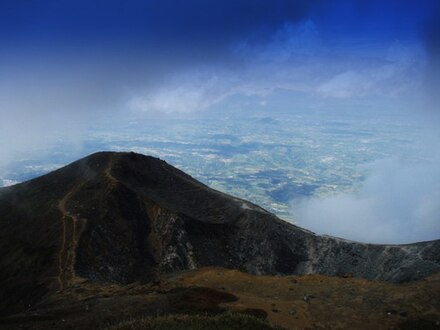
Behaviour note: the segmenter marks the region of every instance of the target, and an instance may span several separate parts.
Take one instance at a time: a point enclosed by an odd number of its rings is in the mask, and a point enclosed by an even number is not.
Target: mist
[[[431,141],[424,145],[424,153],[403,157],[396,157],[379,160],[363,167],[367,174],[354,193],[340,193],[325,197],[311,197],[292,202],[292,213],[296,216],[297,224],[317,233],[335,236],[346,239],[369,243],[408,243],[438,239],[440,235],[440,173],[438,144]],[[432,147],[429,151],[426,147]]]

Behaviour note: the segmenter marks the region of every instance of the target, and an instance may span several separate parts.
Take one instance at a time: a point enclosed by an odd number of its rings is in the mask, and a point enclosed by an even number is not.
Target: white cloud
[[[193,70],[175,76],[171,79],[165,85],[146,92],[142,95],[133,97],[130,101],[129,106],[132,110],[144,112],[175,113],[186,113],[203,110],[219,102],[227,96],[230,91],[225,84],[227,80],[218,77],[216,72],[212,72],[201,70]]]
[[[254,53],[256,61],[261,63],[261,62],[284,63],[296,56],[313,56],[325,52],[321,42],[318,29],[315,23],[311,20],[308,20],[302,23],[287,23],[281,26],[274,34],[271,40],[268,44],[258,47],[246,46],[248,47],[242,46],[241,51],[247,55],[251,55],[248,52]]]
[[[346,71],[337,75],[324,83],[317,88],[318,93],[322,95],[327,97],[344,98],[349,98],[355,95],[363,95],[373,86],[373,82],[358,72],[352,71]]]
[[[369,61],[360,60],[359,62],[348,61],[346,65],[340,63],[339,68],[344,71],[339,72],[327,79],[317,87],[318,94],[325,97],[342,98],[349,98],[376,95],[391,97],[400,97],[404,96],[408,93],[417,94],[423,86],[423,75],[426,64],[426,60],[424,55],[419,46],[413,45],[406,47],[396,41],[387,48],[383,49],[383,54],[378,54],[375,59],[369,59]]]
[[[319,99],[327,98],[348,99],[369,96],[383,96],[388,97],[407,96],[409,91],[414,95],[422,83],[422,77],[424,57],[423,52],[415,45],[404,46],[399,42],[374,48],[366,52],[354,50],[350,52],[345,49],[326,45],[321,41],[318,29],[311,19],[301,23],[288,23],[281,26],[268,43],[255,45],[245,41],[237,44],[234,50],[238,65],[232,67],[222,66],[190,67],[176,74],[160,85],[134,96],[129,102],[130,108],[139,111],[167,113],[186,113],[207,109],[224,101],[231,95],[264,97],[280,90],[305,93]]]
[[[371,166],[369,175],[358,192],[351,194],[346,193],[328,197],[305,199],[293,205],[293,212],[297,217],[299,225],[321,234],[327,234],[363,242],[380,243],[404,243],[436,239],[440,239],[440,169],[438,165],[438,161],[435,157],[429,161],[417,164],[409,164],[397,159],[391,159],[380,161]]]

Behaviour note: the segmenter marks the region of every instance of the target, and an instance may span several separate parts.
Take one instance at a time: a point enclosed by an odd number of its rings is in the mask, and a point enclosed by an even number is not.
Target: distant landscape
[[[427,159],[430,155],[424,144],[425,134],[422,122],[396,114],[378,118],[374,115],[354,113],[347,111],[336,111],[328,114],[324,111],[310,112],[294,109],[289,113],[273,113],[271,117],[253,115],[249,118],[230,114],[225,117],[203,117],[163,121],[159,119],[153,124],[150,120],[139,118],[114,122],[105,122],[84,132],[84,135],[71,141],[62,138],[48,149],[38,149],[26,152],[9,164],[2,178],[4,186],[44,174],[80,157],[100,150],[133,151],[158,157],[181,169],[214,188],[253,202],[289,221],[308,227],[298,216],[298,203],[308,199],[354,193],[359,190],[365,179],[375,171],[374,162],[400,158],[407,164],[421,164],[429,170],[433,167]],[[322,234],[338,234],[324,231],[329,227],[321,225]],[[345,235],[346,238],[359,239],[363,237]],[[401,164],[391,164],[396,171]],[[418,236],[419,240],[430,238]],[[407,242],[403,236],[400,242]],[[319,226],[311,230],[320,230]],[[370,236],[363,239],[368,242]]]

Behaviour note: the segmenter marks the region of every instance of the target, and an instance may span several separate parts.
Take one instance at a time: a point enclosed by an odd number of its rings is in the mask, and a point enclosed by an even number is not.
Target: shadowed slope
[[[398,282],[422,278],[440,270],[440,242],[436,241],[396,246],[363,244],[329,237],[322,237],[285,222],[257,206],[209,188],[177,169],[158,159],[132,153],[100,152],[87,157],[58,170],[30,181],[10,187],[0,189],[0,223],[3,229],[0,235],[0,246],[2,253],[0,260],[0,310],[6,310],[6,306],[22,309],[34,304],[52,292],[63,289],[76,277],[125,283],[154,280],[162,274],[212,265],[237,269],[255,274],[294,274],[317,273],[332,275],[345,275]]]

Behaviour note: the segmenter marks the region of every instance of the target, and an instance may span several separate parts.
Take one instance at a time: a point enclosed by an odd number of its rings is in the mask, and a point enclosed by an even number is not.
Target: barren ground
[[[93,282],[78,278],[68,287],[23,313],[0,319],[0,329],[72,329],[105,328],[115,324],[122,320],[146,316],[201,313],[215,314],[227,311],[246,313],[266,318],[270,324],[290,329],[440,329],[440,273],[420,281],[403,284],[395,284],[351,278],[333,277],[317,275],[293,276],[255,276],[228,269],[210,267],[194,271],[188,271],[168,276],[152,284],[136,283],[124,286],[111,283]]]

